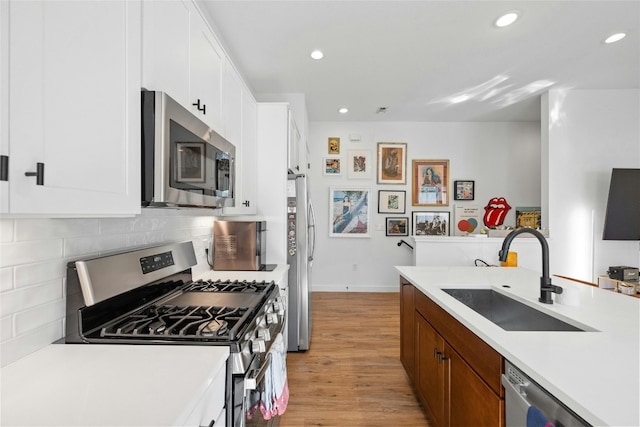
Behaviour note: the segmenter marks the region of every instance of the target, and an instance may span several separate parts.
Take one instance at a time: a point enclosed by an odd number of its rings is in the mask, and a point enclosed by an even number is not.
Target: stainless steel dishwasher
[[[527,413],[530,406],[534,406],[556,427],[591,426],[589,424],[568,408],[552,395],[513,365],[505,359],[505,372],[502,376],[502,383],[505,389],[505,395],[506,427],[527,427]]]

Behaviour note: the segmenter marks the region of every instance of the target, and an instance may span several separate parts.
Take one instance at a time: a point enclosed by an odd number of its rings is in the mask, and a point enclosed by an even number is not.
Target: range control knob
[[[269,329],[265,328],[259,328],[257,331],[257,337],[265,341],[270,341],[271,339],[270,333]]]
[[[285,311],[284,305],[281,301],[277,300],[273,303],[273,307],[274,311],[281,315],[284,315]]]
[[[277,324],[279,323],[278,314],[274,313],[267,313],[266,316],[266,321],[267,325]]]
[[[265,340],[263,339],[258,338],[251,341],[251,349],[252,353],[262,353],[266,352],[266,347]]]

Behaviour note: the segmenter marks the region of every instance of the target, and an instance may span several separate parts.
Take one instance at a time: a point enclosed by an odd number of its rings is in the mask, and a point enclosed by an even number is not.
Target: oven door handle
[[[265,360],[260,368],[251,370],[248,377],[244,381],[245,386],[245,390],[256,390],[258,384],[262,381],[271,362],[272,355],[269,351],[266,356]],[[254,375],[251,375],[255,372],[258,372]]]

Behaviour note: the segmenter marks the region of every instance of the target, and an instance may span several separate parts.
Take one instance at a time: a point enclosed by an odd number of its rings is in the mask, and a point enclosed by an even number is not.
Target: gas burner
[[[180,306],[169,305],[159,306],[152,305],[143,309],[136,313],[117,320],[102,328],[100,335],[104,337],[152,339],[164,340],[169,339],[183,339],[209,341],[234,339],[245,323],[249,311],[248,307]]]
[[[198,280],[193,282],[184,289],[185,291],[192,292],[233,292],[256,293],[263,292],[271,284],[264,281],[259,282],[255,281],[241,281],[237,280],[233,281],[229,280],[223,281],[219,280],[213,281]]]

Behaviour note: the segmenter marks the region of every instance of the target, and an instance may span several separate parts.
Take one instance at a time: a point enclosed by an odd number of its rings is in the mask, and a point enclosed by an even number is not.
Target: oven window
[[[230,167],[231,157],[229,153],[223,152],[186,129],[174,121],[170,119],[170,186],[177,189],[203,195],[222,197],[229,197],[231,185],[231,172]]]

